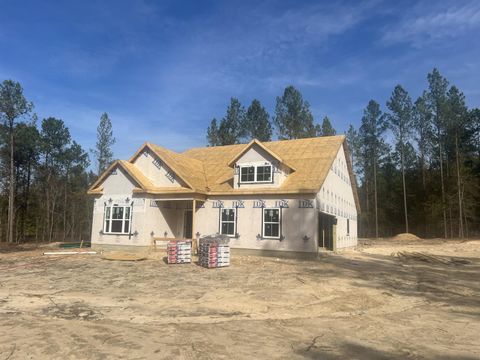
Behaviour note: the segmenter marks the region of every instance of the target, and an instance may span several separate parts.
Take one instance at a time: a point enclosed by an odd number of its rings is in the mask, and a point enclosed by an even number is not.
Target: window
[[[263,226],[263,237],[268,238],[280,238],[280,209],[276,208],[274,209],[264,209],[263,212],[264,217]]]
[[[348,218],[347,220],[347,236],[351,235],[350,234],[350,222]]]
[[[242,166],[240,169],[240,182],[243,183],[266,182],[271,182],[272,178],[272,165],[258,165],[256,166]]]
[[[272,167],[269,165],[265,166],[259,166],[257,167],[256,180],[258,182],[266,182],[271,181],[271,173]]]
[[[241,167],[241,182],[254,182],[255,180],[255,168],[254,166],[250,166],[248,167]]]
[[[234,209],[222,209],[221,214],[221,230],[220,228],[221,234],[222,234],[230,236],[235,236],[236,232],[235,226],[236,220],[236,210]]]
[[[129,234],[130,232],[131,214],[131,210],[130,206],[123,206],[114,205],[105,207],[105,211],[104,218],[105,216],[104,227],[104,233],[121,234]]]

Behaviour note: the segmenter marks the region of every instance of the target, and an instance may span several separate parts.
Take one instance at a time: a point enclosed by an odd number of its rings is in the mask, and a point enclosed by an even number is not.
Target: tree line
[[[351,125],[347,132],[347,138],[358,176],[360,180],[359,191],[363,211],[360,217],[362,236],[387,236],[402,232],[411,232],[424,237],[462,238],[477,235],[480,229],[480,109],[468,109],[464,94],[441,75],[437,68],[427,75],[428,86],[415,101],[400,84],[395,87],[384,109],[374,100],[369,101],[358,129]]]
[[[292,139],[334,135],[337,134],[328,117],[324,117],[321,124],[315,123],[308,101],[304,100],[301,92],[292,86],[288,86],[284,91],[282,96],[276,98],[275,116],[271,117],[259,100],[254,99],[246,110],[237,98],[232,97],[225,116],[219,121],[213,117],[207,131],[207,142],[209,146],[231,145],[250,141],[255,138],[261,141],[272,141],[274,128],[279,139]]]
[[[467,107],[464,93],[440,74],[437,68],[427,75],[427,89],[414,101],[404,87],[397,85],[383,108],[376,100],[369,100],[358,127],[350,125],[346,135],[351,157],[358,183],[358,191],[362,210],[359,216],[359,236],[368,237],[390,236],[403,232],[412,232],[423,237],[463,238],[477,235],[480,231],[480,109]],[[275,128],[278,140],[335,135],[336,132],[327,116],[320,125],[315,123],[309,104],[293,86],[288,86],[282,95],[276,98],[275,115],[271,117],[258,100],[253,100],[246,112],[236,97],[232,99],[225,115],[219,123],[214,118],[207,130],[207,139],[209,146],[226,145],[247,142],[253,138],[265,141],[271,141]]]
[[[427,77],[428,86],[414,102],[402,85],[397,85],[383,108],[374,100],[369,100],[357,129],[351,124],[346,134],[358,187],[362,211],[359,216],[360,236],[372,237],[389,236],[401,232],[411,232],[424,237],[468,237],[478,235],[480,228],[480,109],[467,107],[464,93],[434,69]],[[89,153],[74,140],[63,120],[51,116],[39,121],[34,111],[34,105],[25,98],[21,84],[11,80],[4,80],[0,85],[0,236],[0,241],[18,242],[30,240],[48,241],[89,239],[93,201],[85,194],[89,186],[113,161],[112,147],[115,142],[111,121],[106,113],[102,115],[97,130],[97,142],[92,154],[97,165],[95,171],[91,170]],[[294,139],[337,134],[329,118],[325,117],[320,124],[315,122],[309,104],[293,86],[288,86],[276,100],[275,113],[271,117],[258,100],[254,99],[246,110],[236,98],[232,98],[225,116],[219,121],[213,118],[206,132],[209,147],[247,142],[254,137],[262,141],[271,141],[275,130],[277,139]]]
[[[95,179],[111,162],[113,158],[111,147],[114,141],[111,122],[107,114],[103,114],[98,127],[96,148],[92,151],[97,164],[96,172],[89,170],[90,164],[89,154],[72,138],[69,130],[62,119],[49,117],[39,121],[34,111],[34,105],[25,98],[21,84],[11,80],[5,80],[0,85],[0,170],[2,174],[0,200],[0,241],[15,242],[34,241],[76,241],[89,239],[92,213],[92,200],[86,194],[88,187]]]

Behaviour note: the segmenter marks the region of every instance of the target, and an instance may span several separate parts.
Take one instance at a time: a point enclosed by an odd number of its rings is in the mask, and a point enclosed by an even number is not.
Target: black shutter
[[[132,200],[130,207],[130,211],[129,228],[129,239],[130,241],[132,235],[131,228],[132,230],[133,214],[133,206],[134,202]],[[124,226],[124,222],[123,221],[122,226]]]
[[[236,239],[238,231],[236,230],[238,230],[237,226],[238,210],[238,203],[237,201],[235,208],[235,223],[234,236]]]
[[[222,209],[223,208],[219,207],[219,220],[218,229],[219,227],[218,233],[221,234],[222,234],[221,229],[221,221],[222,213]]]
[[[281,242],[282,238],[282,223],[283,219],[282,212],[283,206],[281,206],[279,210],[279,239]]]
[[[105,233],[105,228],[104,230],[105,224],[105,218],[106,202],[104,202],[103,218],[102,229],[102,233]]]
[[[264,236],[264,205],[262,202],[261,211],[261,217],[262,215],[261,222],[261,233],[260,233],[262,240]]]

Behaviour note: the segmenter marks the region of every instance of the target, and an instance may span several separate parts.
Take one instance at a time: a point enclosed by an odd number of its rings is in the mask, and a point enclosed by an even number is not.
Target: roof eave
[[[159,190],[154,188],[148,189],[144,189],[137,188],[133,189],[134,194],[135,193],[156,194],[154,195],[171,194],[198,194],[205,195],[208,193],[189,189],[185,190],[181,190],[177,191],[173,190],[167,190],[163,189]]]
[[[247,195],[283,195],[306,194],[310,194],[314,195],[318,192],[314,189],[306,189],[286,190],[276,189],[268,190],[262,189],[264,190],[257,190],[243,189],[245,190],[221,191],[212,191],[208,192],[208,196],[224,196]]]

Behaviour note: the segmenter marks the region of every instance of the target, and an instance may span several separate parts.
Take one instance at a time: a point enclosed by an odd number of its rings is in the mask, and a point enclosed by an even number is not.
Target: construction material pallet
[[[181,241],[170,241],[168,242],[166,251],[167,255],[167,264],[180,264],[191,263],[192,259],[192,242],[183,240]]]
[[[199,252],[199,262],[200,266],[207,268],[213,268],[226,267],[230,265],[230,248],[228,243],[229,239],[226,239],[222,237],[218,237],[210,236],[212,237],[204,238],[200,239]]]

